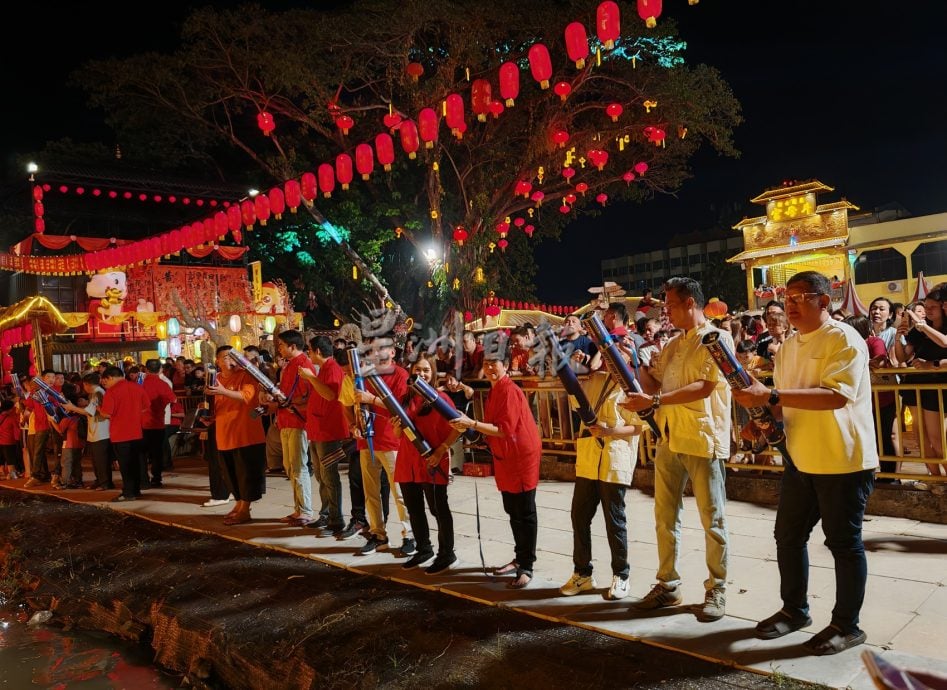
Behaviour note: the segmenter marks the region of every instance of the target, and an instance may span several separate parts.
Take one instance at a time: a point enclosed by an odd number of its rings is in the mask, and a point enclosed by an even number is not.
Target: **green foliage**
[[[411,314],[427,313],[450,305],[472,310],[488,289],[514,299],[531,299],[536,268],[531,251],[536,242],[557,237],[573,214],[588,212],[598,192],[606,189],[611,200],[645,201],[655,194],[673,192],[691,175],[687,162],[705,145],[725,155],[736,155],[731,133],[741,119],[739,105],[715,69],[684,63],[685,46],[669,20],[648,31],[638,21],[626,21],[618,47],[595,65],[594,7],[580,1],[499,3],[488,1],[365,0],[330,10],[305,9],[275,12],[256,7],[195,10],[183,27],[180,46],[171,54],[152,54],[88,63],[76,73],[92,104],[105,110],[125,149],[135,155],[221,171],[221,176],[253,180],[260,189],[311,170],[383,132],[382,117],[392,110],[413,118],[426,106],[440,112],[443,99],[452,92],[464,96],[467,130],[459,140],[442,125],[437,144],[410,161],[401,151],[395,131],[396,162],[390,173],[376,168],[372,178],[315,200],[319,212],[348,233],[347,242]],[[352,258],[301,211],[252,234],[252,253],[264,261],[266,277],[298,276],[297,284],[316,292],[340,314],[362,308],[371,283],[351,280]],[[497,101],[497,69],[507,59],[523,66],[519,98],[501,116],[480,123],[470,111],[470,79],[489,78]],[[565,102],[533,82],[524,56],[536,41],[545,41],[553,57],[554,80],[568,79],[573,91]],[[563,28],[578,18],[593,37],[592,55],[581,71],[565,58]],[[532,240],[512,228],[505,253],[489,247],[499,239],[494,228],[502,219],[520,216],[537,227]],[[545,193],[542,205],[512,194],[518,179]],[[557,210],[578,181],[589,185],[568,216]],[[277,129],[265,137],[256,126],[256,114],[272,112]],[[592,148],[609,152],[609,163],[599,172],[585,159]],[[357,122],[347,137],[335,127],[336,108]],[[656,146],[644,137],[648,125],[666,130],[665,146]],[[625,114],[615,123],[604,115],[605,104],[622,103]],[[550,135],[561,128],[570,133],[569,149],[557,148]],[[643,160],[649,171],[626,183],[621,176]],[[404,70],[411,60],[421,63],[425,72],[417,83]],[[470,235],[462,248],[452,242],[453,229],[460,224]],[[570,181],[560,175],[571,149],[576,176]],[[440,267],[434,275],[422,252],[433,247]],[[482,285],[472,281],[477,267],[482,267],[488,280]],[[648,113],[646,100],[659,102]]]

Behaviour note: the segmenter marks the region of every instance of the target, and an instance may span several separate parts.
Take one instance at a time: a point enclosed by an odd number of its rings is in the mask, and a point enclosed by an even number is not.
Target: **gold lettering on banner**
[[[262,302],[263,298],[262,279],[262,269],[260,261],[254,261],[249,264],[251,271],[252,291],[253,303],[256,304]]]

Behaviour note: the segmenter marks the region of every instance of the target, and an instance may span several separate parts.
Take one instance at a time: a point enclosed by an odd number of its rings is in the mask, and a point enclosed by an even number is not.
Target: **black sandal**
[[[493,569],[493,577],[500,577],[512,574],[518,571],[518,566],[515,560],[502,566]]]

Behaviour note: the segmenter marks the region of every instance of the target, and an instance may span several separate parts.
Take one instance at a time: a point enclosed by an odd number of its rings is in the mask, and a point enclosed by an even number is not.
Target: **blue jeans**
[[[630,570],[628,561],[627,528],[625,505],[626,486],[576,476],[571,509],[571,514],[574,536],[573,556],[575,573],[584,576],[590,576],[593,570],[591,524],[598,507],[601,502],[605,522],[606,533],[611,555],[611,573],[627,580]]]
[[[728,564],[728,535],[725,512],[726,500],[724,460],[671,452],[666,442],[658,447],[655,459],[655,522],[659,561],[657,580],[669,588],[677,587],[682,582],[677,568],[680,545],[681,514],[683,507],[683,493],[689,476],[705,535],[705,557],[709,575],[704,584],[705,589],[725,589]]]
[[[781,581],[780,592],[785,610],[792,615],[808,615],[807,589],[809,564],[807,542],[814,526],[821,519],[825,542],[835,558],[836,600],[831,622],[847,633],[858,631],[859,614],[864,598],[867,576],[867,564],[862,537],[862,522],[868,498],[873,490],[874,478],[873,469],[844,474],[823,475],[803,473],[788,464],[783,474],[775,528],[777,555]]]

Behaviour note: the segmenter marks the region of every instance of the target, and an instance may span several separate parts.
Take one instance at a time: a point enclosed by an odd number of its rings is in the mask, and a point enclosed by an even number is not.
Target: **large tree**
[[[557,235],[578,212],[620,199],[643,201],[655,194],[675,191],[690,174],[687,162],[702,145],[733,156],[732,130],[740,121],[739,106],[719,74],[710,67],[685,65],[684,47],[670,19],[651,30],[626,10],[615,47],[607,50],[596,38],[596,4],[577,0],[501,2],[424,2],[420,0],[359,0],[332,10],[271,12],[254,5],[230,11],[198,10],[184,24],[180,44],[173,52],[94,62],[83,67],[78,76],[94,104],[104,108],[125,150],[173,157],[182,164],[231,176],[256,168],[262,189],[318,168],[390,131],[395,141],[396,161],[390,173],[377,168],[368,182],[356,178],[347,192],[337,186],[330,199],[319,195],[313,206],[259,231],[250,242],[280,274],[297,273],[340,313],[358,306],[367,287],[383,294],[386,288],[414,314],[439,301],[472,310],[488,289],[520,300],[532,296],[532,243]],[[398,116],[415,121],[424,107],[442,114],[449,94],[462,96],[467,123],[461,137],[441,123],[437,142],[410,160],[399,147]],[[505,61],[519,66],[520,92],[514,103],[480,121],[472,114],[472,93],[488,80],[492,94],[478,103],[501,102],[497,71]],[[552,58],[551,84],[567,83],[567,97],[542,88],[531,76],[529,50],[538,42],[546,45]],[[563,30],[573,20],[587,26],[591,53],[581,68],[568,59]],[[341,245],[318,234],[322,214],[347,232]],[[276,130],[266,137],[257,126],[257,115],[271,113]],[[522,217],[523,226],[511,225],[504,251],[496,226]],[[609,154],[600,171],[593,163],[593,150]],[[355,126],[345,135],[336,120],[351,117]],[[351,267],[356,256],[365,259],[353,281]],[[462,247],[453,238],[458,227],[468,234]],[[560,131],[569,134],[564,148],[554,140]],[[528,195],[515,195],[517,184],[532,187]],[[531,238],[520,228],[535,227]]]

